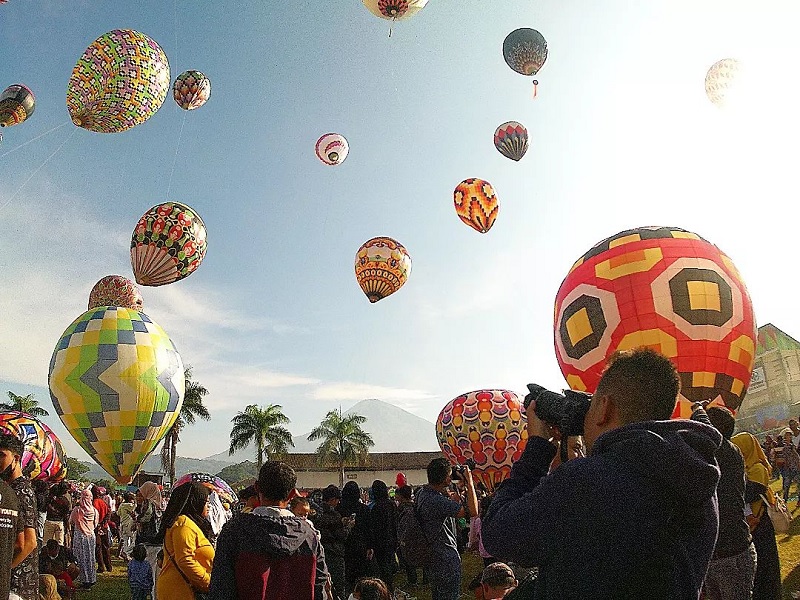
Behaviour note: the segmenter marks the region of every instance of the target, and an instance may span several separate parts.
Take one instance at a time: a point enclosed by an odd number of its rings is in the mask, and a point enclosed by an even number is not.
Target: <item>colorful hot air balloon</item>
[[[101,36],[88,47],[78,61],[69,80],[67,92],[67,104],[70,115],[75,125],[98,133],[116,133],[124,131],[144,122],[157,112],[163,103],[170,88],[170,73],[167,57],[158,44],[146,35],[132,30],[114,30]]]
[[[616,351],[645,346],[654,348],[672,360],[680,375],[682,400],[676,407],[675,416],[688,416],[690,401],[721,399],[729,409],[735,410],[740,406],[751,377],[755,351],[756,333],[752,304],[743,280],[732,261],[715,246],[691,232],[671,227],[651,227],[623,231],[597,244],[575,263],[561,285],[555,300],[555,342],[557,361],[571,389],[594,392],[607,359]]]
[[[25,86],[20,84],[15,84],[6,88],[0,96],[0,127],[7,127],[16,125],[26,120],[34,113],[35,107],[35,97],[31,90]]]
[[[327,133],[320,137],[316,144],[316,156],[324,163],[331,166],[341,164],[346,158],[349,151],[349,146],[345,137],[336,133]]]
[[[207,246],[205,225],[200,217],[192,208],[178,202],[165,202],[150,209],[141,217],[133,233],[131,243],[131,263],[137,284],[149,286],[158,286],[168,284],[187,277],[199,267],[206,253]]]
[[[120,307],[102,307],[85,312],[66,329],[57,344],[50,361],[49,376],[50,395],[57,413],[68,430],[85,451],[119,483],[127,484],[175,421],[182,405],[185,385],[183,362],[174,345],[163,329],[143,313]]]
[[[509,67],[518,73],[527,76],[535,76],[545,63],[548,54],[547,43],[544,37],[536,30],[529,28],[521,28],[511,32],[505,39],[503,45],[503,52],[504,58]],[[538,81],[533,80],[535,98]]]
[[[88,305],[89,310],[102,306],[114,306],[132,309],[132,310],[141,311],[143,307],[143,299],[138,289],[134,283],[127,278],[117,275],[111,275],[104,277],[95,284],[90,293]]]
[[[184,110],[193,110],[202,106],[206,103],[210,96],[211,90],[211,82],[202,72],[195,70],[190,70],[183,73],[176,78],[173,87],[173,96],[177,104]]]
[[[521,124],[515,121],[509,121],[499,126],[496,130],[494,136],[494,143],[498,151],[506,157],[515,161],[519,161],[525,154],[528,148],[528,133],[525,127]]]
[[[475,461],[474,475],[491,492],[501,482],[509,476],[513,462],[521,457],[527,441],[527,434],[525,412],[516,393],[507,390],[487,389],[463,394],[447,403],[438,416],[436,423],[436,436],[443,453],[453,463],[463,464],[470,459]]]
[[[393,21],[407,19],[413,16],[425,7],[429,0],[362,0],[364,5],[376,16]]]
[[[66,462],[64,452],[59,439],[49,427],[31,415],[17,411],[5,411],[0,413],[0,432],[9,434],[18,437],[24,444],[24,452],[22,457],[21,466],[24,474],[30,479],[37,479],[55,482],[63,480],[66,475]]]
[[[394,293],[405,284],[411,271],[411,257],[403,246],[394,239],[387,237],[377,237],[369,240],[360,247],[355,257],[355,272],[358,283],[372,304]]]
[[[237,503],[238,497],[225,480],[217,476],[204,473],[187,473],[177,479],[172,487],[175,488],[185,483],[196,482],[200,483],[211,490],[216,492],[224,502],[233,505]]]
[[[710,101],[719,107],[725,106],[727,100],[730,100],[729,95],[734,93],[740,78],[741,68],[740,64],[736,59],[726,58],[717,62],[709,68],[705,80],[705,88],[706,94]]]
[[[481,179],[471,178],[461,182],[454,190],[454,203],[457,214],[462,221],[480,233],[487,233],[493,225],[499,211],[499,203],[495,192],[491,184]]]

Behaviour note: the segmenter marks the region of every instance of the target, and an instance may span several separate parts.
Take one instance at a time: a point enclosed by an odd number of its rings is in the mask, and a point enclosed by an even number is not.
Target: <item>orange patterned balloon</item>
[[[411,259],[405,248],[394,239],[387,237],[377,237],[367,241],[359,248],[355,260],[355,272],[358,283],[372,304],[394,293],[404,285],[411,271]]]
[[[499,211],[499,203],[492,185],[486,181],[480,179],[473,178],[462,181],[454,190],[454,203],[457,214],[462,221],[480,233],[487,233],[493,225]]]

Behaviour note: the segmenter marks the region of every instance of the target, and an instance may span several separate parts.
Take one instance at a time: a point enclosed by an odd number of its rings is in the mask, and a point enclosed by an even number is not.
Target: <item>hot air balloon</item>
[[[176,78],[173,87],[173,96],[178,106],[185,110],[193,110],[202,106],[206,103],[210,96],[211,90],[211,82],[202,72],[194,70],[190,70],[184,72]]]
[[[715,63],[708,70],[705,80],[705,88],[706,94],[710,101],[719,107],[722,107],[731,100],[730,95],[736,95],[736,89],[740,79],[741,69],[741,65],[736,59],[726,58]]]
[[[375,15],[381,18],[393,21],[407,19],[413,16],[425,7],[429,0],[362,0],[364,5]]]
[[[0,96],[0,127],[9,127],[22,123],[34,113],[35,107],[35,97],[31,90],[25,86],[20,84],[15,84],[6,88]]]
[[[360,247],[355,257],[355,272],[358,283],[372,304],[394,293],[405,284],[411,271],[411,257],[403,246],[394,239],[387,237],[377,237],[369,240]]]
[[[137,284],[149,286],[158,286],[168,284],[187,277],[199,267],[206,253],[207,246],[205,225],[200,217],[192,208],[177,202],[165,202],[150,209],[141,217],[133,233],[131,243],[131,263]]]
[[[222,500],[230,505],[235,505],[238,501],[238,497],[225,480],[217,476],[204,473],[187,473],[177,479],[172,487],[175,488],[186,483],[196,482],[200,483],[211,490],[216,492]]]
[[[89,310],[102,306],[114,306],[132,309],[132,310],[141,311],[143,307],[143,299],[138,289],[134,283],[127,278],[117,275],[109,275],[98,281],[92,289],[90,293],[88,305]]]
[[[143,313],[120,307],[100,307],[84,313],[68,327],[57,343],[50,362],[49,375],[50,395],[57,413],[68,430],[85,451],[119,483],[127,484],[176,420],[183,401],[185,385],[183,362],[174,345],[164,330]]]
[[[68,84],[67,95],[67,105],[73,124],[98,133],[116,133],[124,131],[144,122],[157,112],[163,103],[170,88],[170,73],[167,57],[158,44],[146,35],[132,30],[114,30],[101,36],[86,49],[74,68]]]
[[[755,353],[756,333],[752,304],[743,280],[730,258],[713,245],[692,232],[672,227],[647,227],[623,231],[598,243],[575,263],[561,285],[555,300],[555,344],[557,360],[569,386],[574,389],[593,393],[607,360],[615,351],[647,346],[655,349],[672,360],[680,375],[682,397],[673,416],[690,416],[690,402],[716,399],[735,411],[740,406],[751,377]]]
[[[499,389],[483,389],[463,394],[447,403],[438,416],[436,423],[436,436],[443,453],[453,463],[463,464],[470,459],[475,461],[474,475],[490,492],[510,474],[513,462],[521,457],[527,441],[527,434],[525,412],[516,393]]]
[[[499,211],[499,203],[492,185],[486,181],[480,179],[472,178],[461,182],[454,190],[454,203],[457,214],[462,221],[480,233],[487,233],[493,225]]]
[[[529,28],[520,28],[511,32],[505,39],[503,45],[503,52],[504,58],[509,67],[518,73],[527,76],[535,76],[545,63],[548,54],[547,43],[543,36],[536,30]],[[534,98],[536,95],[536,88],[538,81],[534,79]]]
[[[344,162],[348,154],[349,150],[348,142],[344,136],[336,133],[327,133],[320,137],[316,144],[316,154],[319,159],[327,165],[333,166]]]
[[[24,474],[30,479],[36,479],[54,482],[63,480],[66,475],[66,460],[60,441],[53,431],[46,425],[33,416],[17,411],[5,411],[0,413],[0,432],[12,435],[19,438],[24,443],[24,452],[22,457],[21,466]]]
[[[519,161],[525,154],[528,148],[528,133],[525,127],[521,124],[515,121],[509,121],[499,126],[496,130],[494,136],[494,143],[498,151],[506,157],[515,161]]]

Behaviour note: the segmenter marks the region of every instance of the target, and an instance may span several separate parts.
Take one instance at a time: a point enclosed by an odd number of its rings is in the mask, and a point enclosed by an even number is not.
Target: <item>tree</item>
[[[25,396],[20,396],[8,390],[10,402],[4,403],[0,403],[0,410],[9,411],[20,411],[35,417],[49,416],[49,412],[45,409],[39,406],[38,402],[31,393]]]
[[[257,466],[259,471],[264,461],[265,455],[268,460],[286,453],[289,447],[294,447],[290,431],[280,425],[289,423],[290,419],[283,414],[281,406],[269,404],[264,408],[254,405],[249,405],[232,419],[233,427],[230,434],[230,442],[229,455],[233,455],[235,451],[248,447],[252,443],[256,446]]]
[[[256,479],[258,475],[258,470],[257,465],[253,462],[248,460],[241,463],[226,466],[216,475],[226,481],[233,487],[237,484],[249,480]]]
[[[175,480],[175,465],[177,457],[177,445],[180,440],[180,433],[188,425],[193,425],[198,417],[206,421],[211,419],[209,411],[203,404],[203,398],[210,392],[200,383],[192,380],[192,366],[187,366],[184,371],[185,383],[185,389],[184,400],[176,420],[165,436],[161,451],[161,466],[168,475],[170,488]]]
[[[91,469],[90,468],[76,459],[65,455],[65,464],[67,471],[67,477],[78,480],[82,478],[80,477]]]
[[[344,467],[359,462],[364,463],[369,450],[374,444],[370,435],[360,427],[367,421],[366,417],[356,414],[345,414],[339,409],[329,412],[318,427],[311,432],[307,439],[311,441],[323,440],[316,452],[321,462],[338,465],[339,471],[340,488],[344,486]]]

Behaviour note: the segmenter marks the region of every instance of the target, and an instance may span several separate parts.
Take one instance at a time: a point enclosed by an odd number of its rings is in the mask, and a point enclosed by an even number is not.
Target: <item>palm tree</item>
[[[339,468],[340,487],[344,486],[344,465],[351,465],[359,461],[363,463],[374,442],[369,434],[362,429],[361,425],[367,421],[366,417],[356,414],[343,415],[341,409],[329,411],[321,424],[312,431],[308,437],[309,441],[323,440],[316,451],[321,461],[336,464]]]
[[[176,420],[165,436],[161,451],[161,461],[162,467],[169,475],[170,488],[175,480],[175,467],[177,455],[177,444],[180,440],[180,432],[188,425],[194,424],[197,417],[207,421],[212,417],[207,408],[203,404],[203,397],[208,394],[208,390],[200,383],[192,380],[192,366],[187,366],[184,371],[185,383],[184,400]]]
[[[39,406],[38,402],[31,393],[25,396],[20,396],[10,391],[7,391],[10,401],[7,403],[0,403],[0,410],[11,411],[20,411],[35,417],[49,416],[49,412],[45,409]]]
[[[290,419],[283,414],[281,406],[270,404],[263,408],[256,405],[249,405],[232,419],[233,427],[230,434],[230,442],[229,455],[233,455],[235,451],[243,449],[252,443],[256,446],[257,464],[259,471],[265,458],[269,459],[286,453],[289,447],[294,447],[290,431],[280,425],[289,423]]]

